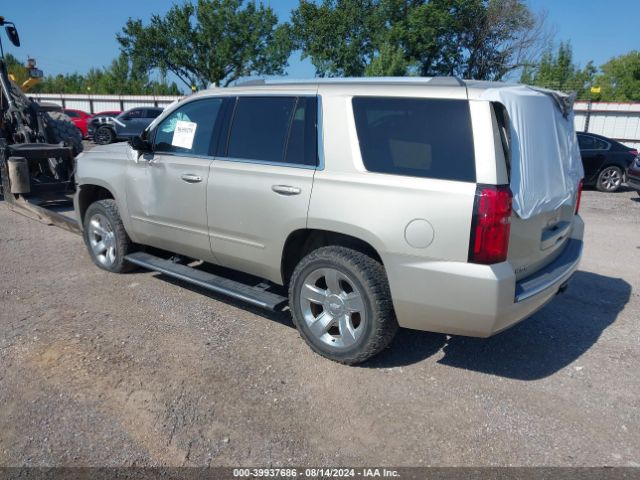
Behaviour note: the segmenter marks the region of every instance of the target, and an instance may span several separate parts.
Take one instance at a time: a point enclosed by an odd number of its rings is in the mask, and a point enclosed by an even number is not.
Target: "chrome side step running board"
[[[147,269],[161,273],[173,278],[195,285],[213,292],[227,296],[267,310],[275,310],[287,302],[288,298],[266,290],[263,283],[253,286],[190,267],[143,252],[138,252],[125,256],[126,261]]]

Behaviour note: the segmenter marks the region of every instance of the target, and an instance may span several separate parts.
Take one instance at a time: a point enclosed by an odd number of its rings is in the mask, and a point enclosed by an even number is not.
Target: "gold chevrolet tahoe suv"
[[[212,88],[173,103],[139,136],[126,143],[98,146],[78,157],[75,207],[89,254],[97,266],[117,274],[138,265],[266,309],[283,309],[287,303],[297,330],[314,351],[335,361],[352,364],[364,361],[386,348],[399,327],[481,337],[492,335],[531,315],[564,289],[580,260],[584,225],[579,215],[580,174],[565,157],[574,155],[572,113],[558,92],[535,91],[522,86],[441,78],[381,78],[259,82],[228,88]]]

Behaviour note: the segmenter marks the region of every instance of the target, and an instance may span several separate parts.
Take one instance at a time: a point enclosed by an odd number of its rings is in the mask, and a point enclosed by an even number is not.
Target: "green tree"
[[[253,1],[235,0],[198,0],[196,5],[190,2],[173,6],[165,16],[153,15],[149,24],[145,26],[141,20],[129,19],[122,31],[117,37],[122,49],[136,65],[144,65],[147,70],[156,68],[163,72],[171,71],[189,88],[193,85],[204,88],[211,82],[226,86],[243,76],[262,74],[280,74],[284,72],[291,49],[287,25],[279,25],[276,15],[271,8]]]
[[[380,66],[393,56],[393,71],[405,74],[417,73],[424,76],[451,75],[469,78],[496,80],[521,67],[538,54],[540,44],[546,39],[544,17],[534,15],[523,0],[324,0],[319,4],[306,0],[302,0],[299,6],[292,14],[292,30],[295,40],[295,46],[301,50],[303,57],[310,57],[319,75],[350,75],[357,76],[374,71],[386,71]],[[401,53],[404,62],[397,62]]]
[[[393,47],[388,44],[384,44],[377,54],[365,68],[365,76],[402,76],[406,75],[410,66],[409,62],[404,58],[404,53],[400,47]]]
[[[295,47],[302,51],[302,58],[310,58],[319,76],[364,76],[366,65],[373,60],[376,49],[376,36],[381,34],[383,25],[377,11],[378,5],[377,0],[324,0],[320,5],[310,0],[301,0],[298,8],[293,11],[291,16],[292,32],[295,42]]]
[[[550,48],[545,50],[539,63],[533,66],[528,66],[523,69],[520,81],[526,84],[564,91],[575,91],[580,99],[589,98],[589,89],[593,82],[596,71],[592,61],[582,69],[574,63],[572,49],[570,43],[561,42],[555,54]]]
[[[640,101],[640,51],[635,50],[626,54],[613,58],[601,66],[602,73],[595,79],[595,84],[601,87],[601,93],[600,100],[605,101],[636,102]]]
[[[134,65],[125,55],[121,54],[118,58],[113,60],[107,68],[92,68],[84,75],[78,73],[51,75],[46,76],[41,83],[35,86],[33,92],[50,93],[71,93],[151,95],[179,95],[180,91],[175,82],[169,84],[164,77],[159,80],[150,80],[148,72]]]

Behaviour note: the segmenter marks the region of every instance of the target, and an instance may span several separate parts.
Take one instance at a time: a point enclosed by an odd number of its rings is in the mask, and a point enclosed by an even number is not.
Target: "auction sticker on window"
[[[172,141],[172,145],[177,147],[181,147],[187,149],[191,149],[193,144],[193,140],[196,132],[197,124],[193,122],[178,120],[176,123],[173,137]]]

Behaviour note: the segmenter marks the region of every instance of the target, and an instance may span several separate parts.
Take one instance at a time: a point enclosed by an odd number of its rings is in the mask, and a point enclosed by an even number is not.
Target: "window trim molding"
[[[232,157],[224,156],[214,156],[213,159],[215,161],[226,161],[236,163],[243,163],[265,165],[271,166],[286,167],[301,169],[313,170],[317,170],[319,168],[317,166],[307,165],[299,163],[277,162],[270,161],[266,160],[252,159],[248,159]]]

